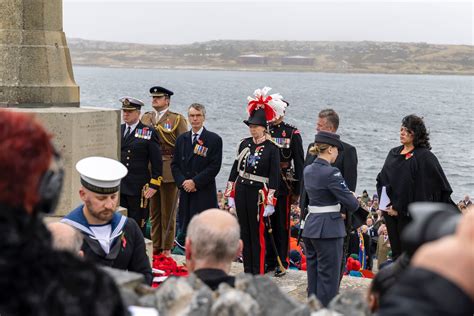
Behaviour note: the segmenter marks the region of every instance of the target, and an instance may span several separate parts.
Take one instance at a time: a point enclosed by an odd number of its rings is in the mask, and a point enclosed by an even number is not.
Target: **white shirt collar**
[[[203,125],[200,130],[197,133],[193,132],[192,128],[191,131],[191,142],[193,142],[194,136],[196,134],[198,134],[197,139],[199,139],[203,131],[204,127]]]
[[[126,134],[128,127],[130,127],[130,133],[132,133],[135,129],[137,126],[139,122],[139,119],[135,124],[131,125],[125,124],[125,128],[124,135]]]

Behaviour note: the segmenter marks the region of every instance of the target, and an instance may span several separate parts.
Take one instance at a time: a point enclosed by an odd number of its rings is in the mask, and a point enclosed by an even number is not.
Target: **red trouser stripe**
[[[260,257],[259,263],[260,273],[262,276],[265,272],[265,267],[264,269],[265,263],[265,254],[266,250],[265,245],[266,245],[265,238],[265,227],[264,218],[263,216],[265,204],[262,203],[260,207],[259,222],[259,234],[260,250],[259,259]]]

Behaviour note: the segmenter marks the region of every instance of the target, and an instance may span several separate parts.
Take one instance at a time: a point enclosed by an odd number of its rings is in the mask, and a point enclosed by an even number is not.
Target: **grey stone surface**
[[[0,107],[18,107],[79,106],[79,89],[74,80],[70,54],[62,27],[62,0],[2,0],[0,14]]]
[[[113,278],[117,285],[118,285],[122,288],[126,288],[134,290],[141,284],[142,284],[144,280],[144,276],[142,274],[134,272],[121,270],[103,266],[101,268]]]
[[[75,164],[81,159],[90,156],[101,156],[115,159],[119,159],[120,137],[120,110],[88,107],[74,108],[63,108],[53,107],[51,108],[9,108],[12,110],[34,114],[40,120],[53,136],[53,141],[56,147],[62,155],[65,172],[64,184],[60,200],[55,215],[60,216],[65,215],[80,204],[79,194],[80,182],[79,175],[75,169]]]
[[[221,284],[218,289],[218,297],[214,303],[211,310],[211,316],[236,316],[259,315],[261,311],[260,307],[256,300],[246,293],[233,289],[229,285],[225,284]]]
[[[350,290],[342,293],[335,297],[330,303],[328,307],[329,309],[340,313],[347,316],[366,316],[370,315],[367,303],[364,295],[358,291]]]

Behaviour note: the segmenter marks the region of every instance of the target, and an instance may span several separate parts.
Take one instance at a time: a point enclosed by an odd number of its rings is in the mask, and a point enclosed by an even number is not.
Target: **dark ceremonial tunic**
[[[233,287],[235,283],[235,277],[227,274],[222,270],[218,269],[204,268],[206,269],[200,269],[193,272],[206,284],[206,285],[210,287],[213,291],[217,289],[221,283],[225,283]]]
[[[152,188],[158,190],[162,176],[162,159],[157,132],[152,128],[147,126],[140,122],[138,124],[128,137],[124,138],[126,124],[122,124],[121,129],[122,134],[121,151],[121,162],[127,167],[128,171],[126,177],[121,180],[120,192],[121,206],[127,208],[129,217],[134,218],[144,233],[145,227],[145,223],[148,217],[148,207],[142,209],[141,205],[142,189],[147,184]]]
[[[83,249],[85,258],[102,265],[109,266],[118,269],[131,271],[143,274],[147,284],[152,284],[152,273],[149,259],[146,253],[144,238],[136,222],[118,213],[115,213],[110,223],[111,227],[111,236],[110,234],[111,243],[110,250],[108,254],[104,251],[87,221],[83,213],[83,205],[81,205],[66,216],[62,221],[81,231],[84,237]]]
[[[400,154],[403,149],[403,145],[392,149],[388,154],[383,167],[377,178],[377,191],[380,198],[382,187],[385,186],[393,208],[398,212],[398,216],[389,216],[384,212],[384,216],[387,226],[392,249],[392,255],[395,260],[405,248],[400,239],[401,233],[406,226],[410,222],[411,218],[408,212],[408,204],[418,201],[439,202],[454,204],[450,197],[452,190],[443,170],[436,157],[431,151],[426,148],[415,148],[412,152],[405,154]]]
[[[172,171],[176,184],[180,189],[179,210],[179,228],[181,232],[186,232],[188,224],[193,216],[205,210],[218,207],[216,184],[215,178],[220,171],[222,159],[222,140],[220,136],[204,128],[201,134],[195,144],[192,143],[192,131],[189,131],[179,136],[176,142],[175,154],[171,165]],[[196,192],[186,192],[182,187],[183,182],[188,179],[192,179],[196,186]]]
[[[279,124],[270,126],[270,134],[275,144],[279,147],[280,157],[280,178],[278,190],[278,199],[276,207],[276,212],[270,216],[273,230],[273,237],[275,241],[278,252],[284,266],[287,267],[289,262],[288,258],[289,246],[290,213],[291,195],[298,196],[300,191],[300,184],[303,172],[304,156],[301,134],[297,128],[287,123],[282,122]],[[276,255],[267,239],[267,251],[266,262],[270,270],[277,265]]]
[[[271,140],[266,140],[260,144],[255,144],[252,138],[250,137],[243,140],[239,145],[238,154],[247,153],[241,157],[240,162],[236,159],[234,162],[229,178],[229,182],[235,182],[235,204],[239,222],[241,229],[241,238],[244,244],[243,256],[244,262],[244,270],[246,273],[259,274],[263,274],[264,270],[265,246],[265,228],[263,220],[263,208],[259,208],[259,192],[264,186],[263,182],[247,179],[248,175],[253,175],[267,179],[266,187],[269,189],[277,190],[279,183],[279,165],[280,161],[278,148]]]

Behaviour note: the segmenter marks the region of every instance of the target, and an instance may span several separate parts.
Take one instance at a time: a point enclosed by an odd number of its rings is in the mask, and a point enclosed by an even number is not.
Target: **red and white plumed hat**
[[[255,111],[259,109],[263,109],[265,113],[265,117],[267,122],[269,123],[277,120],[284,115],[287,103],[283,101],[283,97],[279,93],[268,95],[268,92],[273,88],[267,87],[262,88],[264,89],[258,89],[254,91],[254,97],[249,96],[248,98],[247,112],[250,117]]]

